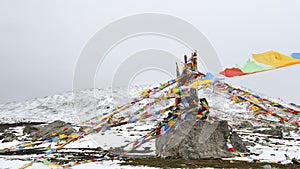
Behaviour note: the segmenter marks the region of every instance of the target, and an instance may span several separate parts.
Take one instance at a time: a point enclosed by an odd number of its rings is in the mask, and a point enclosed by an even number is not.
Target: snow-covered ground
[[[74,166],[73,169],[142,169],[140,168],[147,169],[156,169],[155,167],[139,166],[121,166],[119,163],[119,161],[102,161],[104,162],[100,162],[90,163],[82,165]],[[14,160],[7,160],[3,158],[1,158],[0,161],[0,169],[15,169],[20,167],[28,163],[28,161]],[[32,165],[30,169],[53,169],[53,167],[49,166],[45,166],[44,164],[40,163],[36,163]]]
[[[77,124],[90,118],[101,114],[110,111],[113,107],[122,103],[127,99],[136,96],[141,91],[147,87],[145,86],[127,89],[131,91],[126,92],[126,90],[121,88],[112,91],[111,89],[97,89],[85,90],[74,93],[70,92],[18,102],[13,102],[0,104],[0,123],[6,123],[29,122],[51,122],[55,120],[62,120],[73,124]],[[295,130],[285,131],[283,139],[277,138],[273,138],[268,135],[256,133],[247,129],[235,129],[243,140],[249,143],[248,148],[252,152],[251,159],[267,159],[271,161],[286,161],[287,157],[300,159],[300,138],[299,133]],[[67,151],[72,148],[95,148],[100,147],[104,149],[109,149],[112,147],[119,147],[135,140],[148,132],[158,122],[156,118],[162,118],[158,115],[138,122],[117,127],[110,130],[89,136],[76,142],[70,144],[60,151]],[[247,120],[257,126],[263,126],[263,122],[259,121],[247,112],[247,104],[232,104],[229,100],[222,96],[211,92],[211,90],[199,91],[199,97],[206,97],[211,107],[211,111],[210,116],[215,116],[221,119],[228,120],[229,124],[236,125],[242,121]],[[0,168],[17,168],[29,162],[29,157],[33,158],[33,154],[29,156],[0,156]],[[116,161],[103,161],[75,166],[74,168],[133,168],[151,168],[147,167],[122,166]],[[132,152],[131,155],[155,155],[155,148],[154,139],[137,149],[137,152]],[[137,109],[150,100],[146,100],[125,111],[123,115],[129,114]],[[1,143],[0,148],[10,147],[22,142],[23,140],[5,143]],[[41,163],[35,163],[31,168],[48,168]],[[22,128],[13,128],[17,134],[22,135]],[[246,158],[236,157],[235,160],[252,160]],[[158,105],[157,109],[162,108],[165,103],[160,103],[163,105]],[[119,97],[124,100],[115,99]],[[273,119],[263,119],[267,121]]]

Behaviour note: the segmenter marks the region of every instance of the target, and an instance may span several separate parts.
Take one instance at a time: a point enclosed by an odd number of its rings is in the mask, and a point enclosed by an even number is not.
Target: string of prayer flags
[[[237,65],[236,67],[228,68],[219,73],[225,76],[230,78],[238,76],[242,76],[257,73],[276,69],[297,64],[300,64],[300,54],[298,53],[292,53],[292,56],[288,56],[275,51],[270,51],[266,52],[257,54],[253,54],[252,57],[255,61],[251,61],[250,58],[246,63],[244,67]]]

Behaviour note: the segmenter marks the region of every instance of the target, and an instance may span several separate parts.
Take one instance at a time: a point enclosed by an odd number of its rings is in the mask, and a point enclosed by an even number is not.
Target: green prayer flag
[[[232,154],[237,155],[241,154],[240,153],[236,151],[237,152],[233,152]]]
[[[244,67],[242,67],[238,65],[235,66],[243,71],[241,72],[248,73],[260,71],[266,70],[274,68],[275,67],[271,66],[263,65],[265,66],[259,65],[254,61],[250,61],[252,60],[248,59]]]
[[[48,165],[48,167],[51,163],[51,162],[45,159],[43,161],[44,165]]]

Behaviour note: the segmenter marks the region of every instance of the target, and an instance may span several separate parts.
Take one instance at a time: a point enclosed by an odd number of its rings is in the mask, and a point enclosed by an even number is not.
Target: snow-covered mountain
[[[151,86],[136,86],[131,88],[103,89],[92,89],[73,92],[67,92],[41,98],[30,99],[25,101],[4,103],[0,104],[0,123],[35,122],[43,122],[48,123],[57,120],[62,120],[73,124],[77,124],[90,118],[112,110],[114,107],[131,101],[131,98],[138,96],[145,88],[149,88]],[[259,133],[259,130],[270,130],[270,127],[278,127],[283,125],[278,125],[275,118],[262,118],[258,119],[247,111],[248,103],[233,104],[224,93],[215,93],[209,88],[204,90],[200,90],[198,94],[200,98],[206,98],[211,108],[210,113],[210,117],[218,117],[218,119],[227,120],[229,124],[235,127],[234,128],[247,144],[248,148],[256,159],[267,159],[277,161],[282,161],[286,160],[286,155],[292,158],[300,159],[300,137],[297,129],[286,126],[287,128],[283,133],[283,138],[271,137],[267,134]],[[70,144],[65,148],[96,147],[100,146],[105,149],[112,147],[118,147],[123,145],[127,142],[133,141],[154,127],[157,123],[164,115],[159,115],[132,124],[128,124],[112,130],[89,136],[79,142]],[[159,95],[154,96],[139,103],[124,111],[120,115],[127,115],[135,111],[141,106],[154,100]],[[154,146],[153,141],[141,146],[140,150],[148,149],[151,150],[147,155],[154,155]],[[238,128],[242,121],[247,121],[254,125],[254,129]],[[162,108],[169,103],[160,103],[155,107],[156,111]],[[5,157],[1,157],[7,165],[10,163]],[[276,101],[284,105],[289,105],[278,99]],[[3,144],[2,142],[1,147],[3,148],[11,144]],[[239,157],[234,158],[239,160]],[[274,100],[272,98],[267,99]]]

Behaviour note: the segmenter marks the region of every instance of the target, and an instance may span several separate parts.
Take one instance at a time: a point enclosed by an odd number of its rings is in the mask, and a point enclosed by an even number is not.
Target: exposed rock
[[[233,147],[237,150],[241,152],[249,152],[249,151],[246,147],[246,145],[241,138],[237,133],[238,132],[233,131],[231,137],[231,143]]]
[[[30,126],[29,125],[25,126],[25,128],[23,129],[23,133],[29,134],[35,132],[37,132],[39,128],[39,126]]]
[[[0,132],[2,133],[7,129],[19,126],[28,126],[37,125],[44,124],[44,122],[18,122],[16,123],[1,123],[0,126]]]
[[[47,125],[41,126],[37,126],[25,127],[24,132],[28,133],[32,139],[38,139],[43,137],[46,136],[50,137],[54,132],[59,132],[65,134],[70,134],[74,132],[76,132],[75,131],[70,124],[64,122],[59,120],[52,122]]]
[[[193,159],[221,158],[232,157],[234,156],[228,149],[226,144],[226,140],[230,133],[230,130],[227,121],[222,121],[211,123],[209,123],[199,119],[194,113],[199,113],[194,111],[193,113],[185,114],[180,117],[183,119],[178,119],[175,125],[168,132],[163,134],[156,139],[156,155],[172,158]],[[185,112],[189,112],[190,109],[197,108],[199,107],[197,90],[190,88],[190,97],[185,97]],[[188,75],[187,77],[182,79],[178,82],[178,86],[182,86],[188,81],[194,79],[194,75],[190,74],[187,70],[183,70],[182,76]],[[244,144],[237,142],[232,144],[236,145],[238,151],[247,150]],[[231,141],[243,141],[235,137],[240,137],[235,133]]]
[[[293,164],[300,164],[300,160],[298,160],[295,158],[292,159]]]
[[[257,133],[269,135],[280,138],[283,138],[283,133],[281,129],[275,128],[271,128],[273,129],[267,129],[263,130],[259,129],[261,130],[255,130],[252,132]]]
[[[227,121],[221,121],[212,123],[204,122],[206,121],[197,120],[195,115],[189,114],[185,119],[179,120],[180,126],[172,127],[169,132],[168,132],[156,139],[156,153],[161,156],[172,158],[193,159],[203,159],[212,158],[216,159],[221,158],[233,157],[232,153],[230,153],[226,145],[226,139],[230,132],[229,127]],[[245,145],[236,133],[234,132],[231,139],[231,143],[238,151],[242,152],[246,152],[248,151]]]
[[[253,124],[251,122],[247,121],[242,121],[239,125],[240,128],[246,128],[253,129]]]
[[[300,105],[298,105],[294,103],[290,103],[290,105],[291,105],[299,109],[300,109]]]
[[[288,136],[290,136],[290,132],[295,130],[295,128],[287,126],[286,126],[282,128],[282,131],[286,133],[287,133]]]
[[[12,142],[12,141],[17,139],[17,137],[14,133],[7,132],[3,133],[0,137],[2,140],[3,138],[2,143],[7,142]]]

